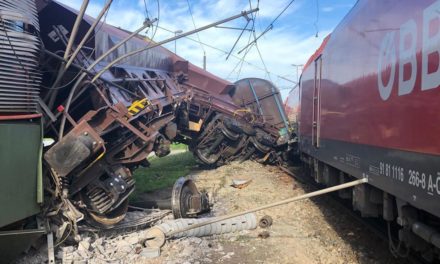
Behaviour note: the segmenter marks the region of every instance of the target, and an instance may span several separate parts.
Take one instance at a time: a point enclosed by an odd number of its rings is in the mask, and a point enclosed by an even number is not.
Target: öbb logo
[[[413,18],[402,24],[399,30],[399,39],[398,44],[399,48],[398,73],[398,96],[409,94],[413,91],[416,85],[417,69],[417,41],[418,35],[416,22]],[[423,12],[422,37],[421,76],[421,90],[423,91],[435,88],[440,85],[440,70],[438,66],[439,62],[437,61],[435,70],[430,72],[428,68],[429,64],[429,57],[432,55],[440,56],[440,28],[432,34],[429,27],[433,23],[439,23],[440,17],[439,11],[440,9],[440,1],[436,1],[435,3],[426,8]],[[380,48],[378,67],[378,87],[381,99],[386,100],[390,97],[395,80],[397,62],[396,57],[396,30],[386,34],[383,39]],[[382,71],[390,70],[389,78],[383,78]],[[409,75],[404,73],[404,66],[410,66],[410,70]]]

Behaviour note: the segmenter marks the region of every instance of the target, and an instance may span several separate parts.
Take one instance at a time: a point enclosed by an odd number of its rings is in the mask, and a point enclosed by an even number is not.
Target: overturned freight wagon
[[[0,103],[1,163],[9,168],[2,189],[29,188],[25,198],[19,191],[8,196],[1,192],[2,208],[12,206],[0,219],[0,228],[37,213],[43,204],[43,179],[45,191],[44,216],[53,219],[55,223],[61,219],[75,231],[76,222],[86,219],[102,227],[111,227],[123,219],[128,207],[128,198],[135,188],[132,172],[139,166],[148,166],[147,155],[152,152],[161,157],[168,154],[171,141],[186,143],[201,163],[214,167],[234,160],[256,159],[267,162],[277,162],[280,148],[286,145],[288,138],[288,126],[278,89],[269,82],[254,78],[245,79],[233,84],[219,78],[179,57],[141,34],[142,30],[152,26],[154,22],[148,20],[136,32],[129,32],[98,21],[105,12],[105,7],[97,20],[83,14],[84,8],[77,11],[54,1],[2,1],[0,15],[2,19],[0,57],[2,69],[0,85]],[[20,201],[27,212],[13,217],[16,212]],[[18,146],[22,151],[16,156],[12,144]],[[14,166],[28,161],[32,166]],[[44,132],[44,148],[42,153],[42,128]],[[243,11],[237,18],[248,13]]]

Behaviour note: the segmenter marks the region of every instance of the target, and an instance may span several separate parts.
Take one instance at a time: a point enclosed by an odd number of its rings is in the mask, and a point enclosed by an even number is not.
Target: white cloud
[[[296,28],[286,27],[276,24],[274,29],[270,31],[257,42],[268,71],[271,73],[270,78],[282,91],[283,98],[287,95],[289,86],[293,88],[294,84],[284,80],[276,75],[296,81],[296,68],[290,64],[304,64],[312,53],[318,48],[322,40],[329,32],[320,32],[319,39],[312,35],[300,35]],[[256,47],[252,48],[246,57],[242,67],[232,71],[239,61],[236,57],[231,56],[226,62],[226,53],[204,46],[207,58],[207,70],[223,78],[227,78],[231,81],[247,77],[269,78],[265,71]],[[204,0],[198,1],[190,0],[195,22],[198,27],[203,26],[216,21],[239,13],[243,10],[249,9],[249,1],[221,0]],[[127,5],[125,1],[115,1],[107,17],[107,23],[131,30],[136,30],[142,23],[145,17],[144,0],[139,0],[133,5]],[[194,29],[186,1],[177,1],[172,3],[160,0],[160,26],[174,31],[178,30],[189,31]],[[232,47],[240,32],[236,30],[213,28],[199,33],[201,41],[228,52]],[[267,21],[271,21],[284,8],[288,1],[262,1],[260,3],[259,19],[256,24],[257,32],[266,27]],[[203,60],[203,51],[199,44],[187,39],[178,39],[177,44],[177,54],[201,67]],[[236,53],[247,44],[249,39],[249,33],[245,32],[232,53],[235,56],[242,57]],[[158,41],[168,38],[175,34],[159,29],[154,39]],[[156,1],[149,0],[148,5],[150,16],[157,17]],[[102,7],[93,3],[86,12],[92,16],[96,16]],[[225,25],[237,27],[244,27],[246,21],[243,17]],[[75,8],[79,8],[82,1],[78,0],[60,0]],[[294,15],[301,3],[291,6],[283,16]],[[174,52],[174,42],[164,45]],[[190,37],[197,40],[196,34]],[[253,1],[254,6],[257,1]]]
[[[335,8],[331,6],[325,6],[327,7],[323,7],[322,10],[324,12],[332,12]]]

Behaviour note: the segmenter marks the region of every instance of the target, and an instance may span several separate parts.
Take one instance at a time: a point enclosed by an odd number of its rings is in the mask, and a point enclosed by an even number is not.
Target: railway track
[[[358,212],[354,211],[351,204],[351,200],[343,199],[333,193],[326,196],[327,197],[326,203],[331,207],[350,217],[364,226],[375,235],[389,244],[387,225],[385,221],[379,218],[363,218]],[[286,173],[302,184],[312,187],[311,191],[315,191],[323,188],[323,186],[315,182],[311,176],[307,176],[301,167],[286,167],[282,165],[277,166],[282,172]],[[410,251],[409,255],[406,258],[395,256],[402,264],[427,264],[431,263],[426,261],[418,255]],[[398,239],[396,235],[392,235],[392,239],[397,241]],[[315,200],[320,198],[311,198]]]

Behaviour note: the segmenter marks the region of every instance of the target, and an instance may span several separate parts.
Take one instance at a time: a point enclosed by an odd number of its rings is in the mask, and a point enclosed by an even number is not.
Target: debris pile
[[[57,249],[57,259],[61,259],[65,263],[79,262],[98,263],[164,263],[168,264],[207,263],[355,263],[397,263],[388,252],[386,243],[372,234],[349,216],[332,205],[327,198],[318,198],[269,209],[256,213],[259,227],[255,229],[202,237],[187,237],[167,239],[160,251],[160,257],[152,258],[158,254],[157,250],[150,250],[143,243],[149,229],[143,228],[126,231],[119,231],[109,234],[111,230],[97,233],[91,232],[82,234],[81,246],[68,246]],[[198,188],[207,190],[212,204],[211,212],[201,216],[209,219],[239,212],[251,208],[312,191],[274,167],[264,166],[255,162],[234,163],[212,170],[192,172],[192,177]],[[237,177],[254,179],[245,189],[238,189],[230,186],[232,180]],[[172,214],[167,214],[156,226],[173,220]],[[21,263],[42,263],[41,258],[36,262],[29,258]],[[296,184],[297,188],[292,190],[292,184]],[[132,211],[127,216],[131,217]]]

